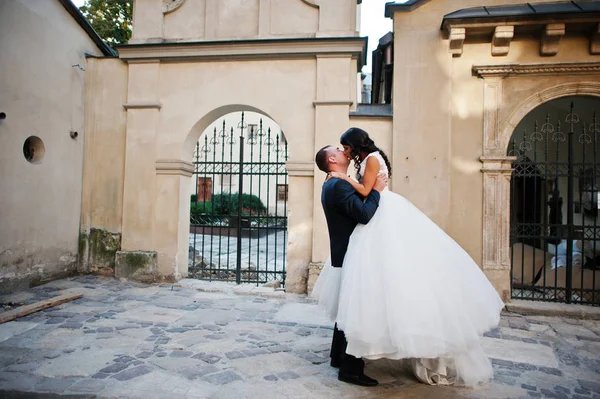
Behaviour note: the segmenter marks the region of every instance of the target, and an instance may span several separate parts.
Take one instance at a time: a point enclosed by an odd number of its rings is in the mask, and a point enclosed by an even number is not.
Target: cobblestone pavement
[[[0,398],[54,398],[58,397],[87,398],[313,398],[515,398],[600,399],[600,322],[534,316],[504,315],[500,327],[485,337],[485,349],[494,362],[495,379],[485,386],[473,389],[454,387],[433,387],[420,384],[402,367],[402,363],[383,360],[367,363],[367,373],[379,379],[380,385],[374,388],[362,388],[338,382],[336,370],[329,366],[328,352],[332,331],[331,325],[312,301],[303,297],[263,290],[263,295],[276,296],[271,298],[235,294],[230,288],[220,292],[200,291],[196,288],[216,291],[220,285],[188,283],[177,285],[145,285],[90,276],[61,280],[0,298],[0,302],[25,304],[69,292],[83,292],[83,298],[0,325]]]

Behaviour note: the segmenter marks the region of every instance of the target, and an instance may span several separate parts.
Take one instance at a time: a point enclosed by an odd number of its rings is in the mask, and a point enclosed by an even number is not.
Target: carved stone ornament
[[[494,77],[492,76],[502,77],[512,75],[564,75],[600,73],[600,62],[579,62],[575,63],[547,63],[525,64],[512,64],[490,65],[474,65],[472,68],[473,74],[481,78]]]
[[[163,14],[167,14],[172,12],[178,9],[185,1],[186,0],[163,0],[164,7],[163,8]]]

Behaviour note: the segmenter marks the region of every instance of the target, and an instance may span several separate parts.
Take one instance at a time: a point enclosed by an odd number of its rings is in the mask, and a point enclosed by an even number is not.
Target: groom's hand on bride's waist
[[[380,193],[384,190],[387,185],[387,180],[388,180],[386,176],[382,174],[378,174],[377,178],[373,187],[373,190],[375,190]]]

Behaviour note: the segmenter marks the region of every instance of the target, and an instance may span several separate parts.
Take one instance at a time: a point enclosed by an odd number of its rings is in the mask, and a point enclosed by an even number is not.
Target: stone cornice
[[[588,62],[584,63],[556,63],[522,64],[477,65],[472,66],[473,75],[481,78],[492,77],[502,77],[518,75],[540,75],[581,74],[600,73],[600,62]]]
[[[493,163],[512,162],[514,161],[518,158],[514,156],[482,156],[478,159],[483,163]]]
[[[483,156],[479,158],[483,165],[480,172],[489,173],[495,172],[500,173],[512,173],[512,163],[518,159],[514,156]]]
[[[511,41],[515,39],[533,39],[539,42],[539,56],[553,56],[558,54],[561,40],[566,35],[587,37],[590,43],[589,50],[590,54],[598,54],[598,37],[597,33],[600,28],[600,13],[597,8],[600,1],[593,1],[590,8],[582,9],[575,1],[555,7],[549,4],[544,8],[537,9],[535,4],[529,6],[525,4],[470,8],[461,10],[445,15],[442,22],[441,29],[449,40],[449,52],[454,56],[461,56],[463,45],[470,43],[483,43],[491,40],[491,56],[505,56],[509,54]]]
[[[353,102],[348,100],[328,100],[330,101],[324,100],[326,101],[313,101],[313,105],[316,107],[317,106],[332,106],[343,105],[347,105],[349,106],[353,104]]]
[[[393,118],[393,111],[392,104],[358,104],[356,109],[357,110],[349,113],[349,115],[352,118],[368,117],[371,118],[384,118],[389,119]]]
[[[566,16],[556,15],[546,18],[529,18],[526,16],[522,16],[511,18],[507,17],[499,18],[476,18],[454,19],[448,19],[443,21],[441,27],[442,31],[448,32],[453,28],[466,28],[475,35],[480,36],[487,32],[492,32],[495,27],[500,26],[506,26],[527,27],[531,28],[538,27],[542,27],[554,23],[574,24],[579,23],[598,23],[600,15],[596,14],[592,15],[586,14],[584,15]]]
[[[358,70],[366,63],[367,39],[360,37],[342,37],[340,38],[307,38],[221,41],[203,42],[171,42],[130,44],[119,46],[119,58],[129,62],[140,60],[158,60],[162,62],[187,61],[193,60],[206,61],[214,60],[269,59],[312,58],[319,55],[348,55],[358,58]]]
[[[158,159],[155,163],[156,173],[160,175],[178,175],[190,177],[192,176],[194,171],[193,163],[175,159]]]

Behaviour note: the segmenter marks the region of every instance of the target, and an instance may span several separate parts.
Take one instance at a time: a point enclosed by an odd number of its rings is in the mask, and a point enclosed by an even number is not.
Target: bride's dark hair
[[[359,128],[353,127],[341,135],[340,144],[348,146],[351,150],[350,155],[354,162],[357,178],[361,179],[360,172],[361,156],[363,154],[367,155],[375,151],[379,152],[384,160],[388,170],[388,176],[391,177],[392,173],[392,169],[389,161],[385,153],[376,146],[374,142],[369,136],[367,132]]]

